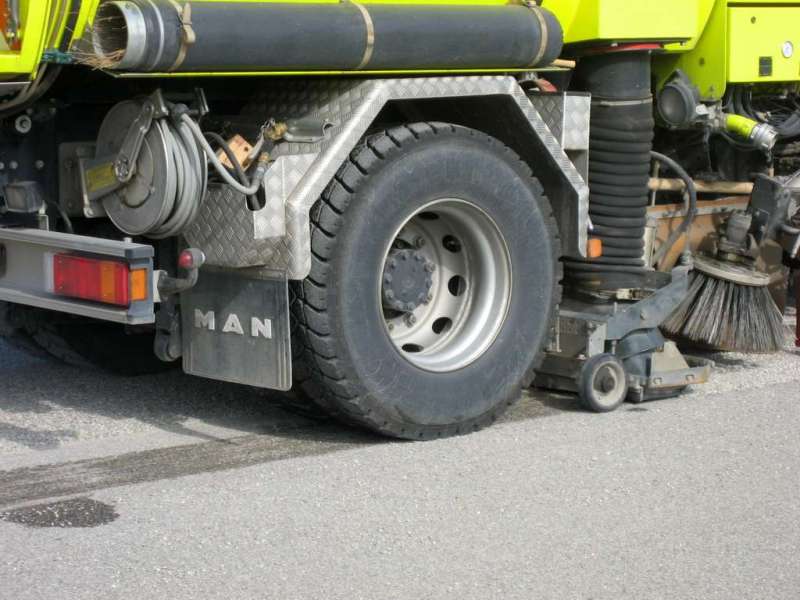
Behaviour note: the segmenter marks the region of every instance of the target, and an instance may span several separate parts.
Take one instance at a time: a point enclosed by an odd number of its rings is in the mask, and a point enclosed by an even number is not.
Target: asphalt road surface
[[[720,355],[713,382],[677,399],[626,407],[608,416],[582,413],[572,397],[528,392],[503,422],[479,434],[428,443],[390,442],[328,422],[311,420],[283,411],[260,392],[171,373],[132,380],[85,372],[18,354],[0,343],[0,596],[1,600],[94,598],[359,599],[430,598],[443,599],[800,598],[800,353],[791,348],[774,357]]]

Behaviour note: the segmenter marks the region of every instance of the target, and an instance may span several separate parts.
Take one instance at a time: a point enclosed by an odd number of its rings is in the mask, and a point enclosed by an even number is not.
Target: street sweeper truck
[[[577,393],[588,410],[610,412],[624,402],[673,396],[709,377],[710,363],[683,353],[689,346],[770,353],[783,347],[787,276],[800,248],[800,1],[788,0],[279,0],[0,0],[0,331],[10,345],[79,365],[133,374],[180,364],[188,374],[265,388],[381,434],[410,439],[427,439],[469,432],[493,423],[530,384]]]

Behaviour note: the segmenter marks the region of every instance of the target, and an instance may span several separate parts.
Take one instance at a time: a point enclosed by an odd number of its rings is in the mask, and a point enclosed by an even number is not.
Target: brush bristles
[[[97,69],[111,69],[117,66],[125,55],[124,43],[127,33],[127,29],[119,19],[97,17],[93,24],[87,26],[81,39],[77,40],[73,45],[71,53],[76,62]],[[104,45],[101,52],[93,46],[92,39],[97,35],[99,39],[108,40]]]
[[[701,346],[727,351],[763,353],[777,352],[784,346],[786,331],[782,316],[767,287],[746,286],[714,278],[696,271],[692,275],[692,281],[687,296],[674,312],[661,326],[665,333],[673,337],[683,338]]]

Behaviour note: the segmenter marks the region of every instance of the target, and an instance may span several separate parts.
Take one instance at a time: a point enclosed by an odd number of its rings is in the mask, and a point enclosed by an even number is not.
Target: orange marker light
[[[602,240],[598,238],[589,238],[587,245],[587,257],[591,259],[598,258],[603,255],[603,247]]]
[[[130,272],[130,301],[141,301],[146,300],[148,296],[147,275],[147,269],[136,269]]]

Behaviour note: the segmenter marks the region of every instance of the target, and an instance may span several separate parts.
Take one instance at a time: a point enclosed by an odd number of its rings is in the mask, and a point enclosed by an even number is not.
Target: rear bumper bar
[[[0,301],[21,304],[109,321],[133,325],[154,323],[153,267],[153,247],[148,245],[33,229],[17,228],[0,228]],[[148,294],[145,300],[132,302],[129,307],[120,307],[57,296],[47,289],[50,278],[48,257],[62,252],[73,252],[94,257],[121,260],[128,264],[130,269],[147,269]]]

